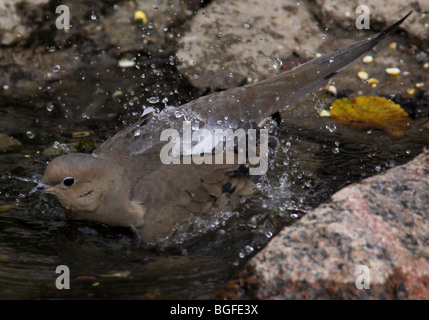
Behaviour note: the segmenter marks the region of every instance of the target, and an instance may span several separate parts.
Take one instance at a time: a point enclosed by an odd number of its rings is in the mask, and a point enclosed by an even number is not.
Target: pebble
[[[359,73],[357,74],[360,79],[363,80],[367,80],[369,76],[367,72],[363,71],[359,71],[361,72],[357,72]]]
[[[367,56],[364,56],[362,60],[364,62],[362,63],[368,64],[373,62],[374,58],[370,55],[365,55]]]
[[[117,90],[112,94],[112,98],[116,98],[123,95],[123,91],[119,90]]]
[[[335,86],[331,85],[329,85],[327,89],[328,92],[335,96],[337,96],[337,90]]]
[[[22,146],[21,142],[14,138],[7,136],[9,135],[4,134],[0,134],[0,152],[6,152],[4,153],[11,152],[17,152],[21,150]]]
[[[389,44],[389,48],[392,50],[396,50],[397,46],[397,43],[395,42],[393,42]]]
[[[134,63],[136,62],[129,59],[122,59],[118,61],[118,66],[123,68],[127,68],[134,67],[136,63]]]
[[[321,112],[320,110],[319,116],[322,117],[330,117],[330,112],[327,110],[322,110]]]
[[[399,68],[386,68],[385,71],[387,74],[392,75],[399,75],[400,73],[401,72]]]

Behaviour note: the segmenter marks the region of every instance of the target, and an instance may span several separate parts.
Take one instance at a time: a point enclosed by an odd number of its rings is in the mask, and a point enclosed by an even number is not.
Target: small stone
[[[374,58],[370,55],[365,55],[367,56],[364,56],[362,60],[364,62],[362,63],[368,64],[373,62]]]
[[[364,71],[360,71],[359,73],[358,71],[358,77],[362,80],[367,80],[369,77],[368,73]]]
[[[401,69],[397,68],[393,67],[394,68],[386,68],[385,71],[387,74],[392,75],[399,75],[401,71],[399,70]]]
[[[21,150],[22,146],[21,142],[14,138],[7,136],[9,135],[4,134],[0,134],[0,152],[2,153],[17,152]]]
[[[116,98],[123,95],[123,91],[119,90],[117,90],[112,94],[112,98]]]
[[[329,85],[327,89],[327,92],[331,93],[332,95],[337,96],[337,90],[335,86],[331,85]]]
[[[389,44],[389,48],[392,50],[396,50],[397,46],[397,43],[395,42],[393,42]]]
[[[134,63],[136,62],[129,59],[122,59],[118,61],[118,66],[122,68],[127,68],[134,67],[136,63]]]
[[[322,110],[319,114],[320,117],[330,117],[330,112],[327,110]]]

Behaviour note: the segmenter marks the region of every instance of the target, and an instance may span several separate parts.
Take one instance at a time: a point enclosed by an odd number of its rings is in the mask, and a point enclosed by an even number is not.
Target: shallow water
[[[164,107],[167,96],[169,105],[178,105],[190,99],[193,93],[170,65],[167,60],[154,67],[132,71],[118,70],[103,78],[98,77],[96,70],[84,70],[76,76],[86,78],[81,87],[69,87],[66,78],[57,88],[51,99],[61,98],[62,105],[52,110],[49,102],[36,95],[28,104],[7,104],[0,107],[0,130],[23,142],[22,152],[0,155],[0,299],[7,299],[160,299],[188,299],[219,298],[218,292],[249,258],[263,248],[270,239],[284,227],[296,221],[307,211],[328,199],[334,192],[347,185],[405,162],[421,152],[429,143],[429,129],[420,129],[418,120],[402,139],[393,139],[387,133],[376,131],[370,132],[358,131],[336,124],[330,119],[316,117],[312,99],[305,102],[312,107],[284,118],[279,138],[281,145],[272,169],[251,198],[245,200],[235,213],[224,213],[209,230],[191,243],[164,253],[145,249],[130,230],[111,228],[96,224],[69,221],[56,201],[51,198],[26,196],[43,173],[46,163],[52,158],[43,155],[43,151],[57,141],[61,143],[72,141],[71,134],[77,131],[89,131],[98,144],[135,120],[146,106]],[[73,115],[73,111],[83,111],[75,106],[91,104],[93,92],[103,90],[113,92],[119,80],[124,94],[120,99],[112,99],[102,112],[84,121]],[[70,271],[70,290],[58,290],[55,285],[58,265],[67,265]],[[119,109],[119,116],[112,117],[110,111]],[[148,74],[145,79],[140,78],[142,73]],[[98,66],[100,73],[105,66]]]
[[[194,299],[215,298],[222,287],[252,255],[259,251],[282,227],[295,221],[307,210],[319,204],[341,187],[407,161],[428,145],[428,132],[416,130],[398,141],[381,132],[357,132],[344,128],[322,134],[285,122],[279,135],[282,142],[274,167],[253,197],[246,200],[238,211],[227,219],[185,248],[164,252],[149,251],[140,246],[133,233],[125,229],[117,229],[89,223],[68,221],[55,200],[26,196],[34,185],[35,174],[42,174],[48,158],[34,152],[41,144],[26,144],[24,153],[0,155],[1,166],[0,179],[1,188],[0,201],[3,210],[0,214],[0,298],[11,299],[89,298],[96,299],[147,299],[170,298]],[[70,268],[70,290],[58,290],[55,285],[56,269],[61,264]],[[22,119],[30,120],[31,116],[22,111]],[[323,127],[326,120],[321,120],[318,126]],[[5,205],[13,206],[8,211]]]

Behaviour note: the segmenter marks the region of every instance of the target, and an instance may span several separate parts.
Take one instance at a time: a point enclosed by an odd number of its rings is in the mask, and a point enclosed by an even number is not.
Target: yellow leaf
[[[343,98],[336,100],[332,105],[330,113],[332,118],[339,123],[345,124],[354,128],[363,130],[372,129],[378,129],[386,131],[396,138],[400,138],[408,128],[411,120],[406,112],[398,105],[387,99],[380,97],[368,96],[370,97]]]

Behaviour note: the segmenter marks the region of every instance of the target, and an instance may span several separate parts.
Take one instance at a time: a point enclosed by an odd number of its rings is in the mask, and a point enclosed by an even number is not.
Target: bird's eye
[[[76,180],[72,177],[67,177],[63,179],[62,184],[63,185],[67,187],[68,187],[72,186],[75,182]]]

